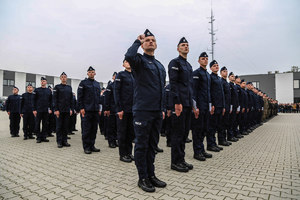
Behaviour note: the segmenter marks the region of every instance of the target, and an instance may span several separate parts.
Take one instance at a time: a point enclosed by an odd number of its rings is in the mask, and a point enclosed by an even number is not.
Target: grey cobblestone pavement
[[[134,163],[124,163],[119,161],[118,149],[110,149],[102,134],[97,134],[96,147],[100,148],[102,152],[85,155],[82,148],[80,131],[76,133],[69,142],[72,146],[68,148],[57,149],[55,138],[51,138],[49,143],[36,144],[34,140],[23,140],[23,132],[19,138],[11,138],[8,131],[9,122],[6,113],[0,112],[0,199],[9,199],[13,200],[22,199],[36,200],[41,199],[72,199],[76,200],[83,199],[116,199],[120,200],[131,199],[241,199],[300,199],[300,114],[281,114],[257,129],[252,133],[230,147],[225,147],[221,153],[213,153],[213,158],[203,162],[196,161],[193,157],[192,144],[187,144],[186,153],[186,161],[194,165],[194,169],[187,173],[181,173],[170,170],[170,148],[166,148],[166,138],[161,138],[159,146],[163,148],[164,152],[157,155],[156,160],[156,175],[169,184],[165,189],[159,189],[154,193],[146,193],[137,187],[137,173]],[[79,122],[76,127],[79,129]]]

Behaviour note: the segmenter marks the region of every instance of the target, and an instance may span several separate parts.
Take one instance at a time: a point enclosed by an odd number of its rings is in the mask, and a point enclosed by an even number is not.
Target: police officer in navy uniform
[[[175,59],[171,60],[168,66],[168,71],[170,83],[170,95],[173,103],[172,108],[173,113],[172,116],[172,122],[171,155],[171,169],[181,172],[187,172],[192,169],[193,169],[193,165],[189,164],[185,161],[185,143],[189,133],[190,127],[192,108],[193,100],[192,102],[193,82],[193,70],[191,65],[187,60],[187,55],[189,52],[189,45],[187,40],[183,36],[180,40],[177,46],[177,51],[179,52],[179,56]]]
[[[229,99],[231,100],[230,105],[230,112],[231,110],[229,117],[229,128],[227,136],[227,140],[231,142],[236,142],[240,139],[234,137],[234,131],[236,122],[237,112],[238,112],[237,109],[239,107],[238,94],[237,88],[235,84],[235,76],[233,72],[230,72],[228,76],[229,80],[231,98]]]
[[[172,129],[172,110],[172,105],[170,95],[170,84],[169,84],[165,86],[164,103],[166,112],[165,121],[165,131],[167,147],[171,147],[171,143]]]
[[[225,100],[223,88],[221,79],[218,75],[219,67],[217,61],[213,60],[210,64],[210,68],[212,72],[211,75],[211,94],[211,102],[212,102],[211,106],[209,124],[209,129],[207,139],[207,150],[217,152],[218,152],[224,149],[216,144],[216,139],[215,134],[217,130],[218,132],[218,138],[219,142],[221,139],[220,137],[222,133],[221,120],[225,113]]]
[[[245,137],[241,135],[239,131],[239,126],[241,122],[242,113],[245,112],[244,100],[242,90],[240,86],[241,82],[241,80],[237,74],[235,77],[235,82],[237,90],[238,95],[239,107],[237,108],[238,114],[237,112],[236,122],[234,128],[234,137],[239,139]]]
[[[197,117],[192,114],[192,132],[193,142],[194,158],[200,161],[204,161],[208,158],[212,158],[212,154],[206,153],[203,142],[205,137],[208,132],[209,115],[209,108],[211,104],[211,96],[210,91],[211,83],[211,79],[206,67],[208,63],[208,56],[206,52],[202,52],[199,57],[198,62],[201,66],[193,72],[193,98],[196,102],[196,106],[199,111],[199,114]],[[196,115],[197,113],[198,111],[196,111]]]
[[[106,136],[105,131],[104,116],[104,110],[102,109],[101,115],[99,117],[99,127],[101,135],[102,135]],[[104,96],[105,98],[104,94],[106,90],[104,87],[102,89],[101,87],[100,100],[100,101],[103,106],[104,102]]]
[[[113,81],[109,83],[106,89],[107,92],[106,92],[104,100],[104,108],[103,108],[105,112],[104,111],[106,118],[107,116],[107,135],[108,143],[110,148],[115,148],[118,146],[117,141],[117,130],[116,105],[114,98],[114,92],[115,78],[117,74],[117,72],[114,72],[112,78]]]
[[[51,90],[47,87],[47,79],[43,77],[41,77],[41,87],[35,89],[34,91],[33,112],[33,113],[36,118],[35,127],[35,131],[37,135],[37,143],[46,142],[50,142],[48,141],[50,140],[46,139],[49,128],[48,123],[49,116],[52,112],[52,94]],[[40,124],[42,120],[42,131],[40,131]]]
[[[248,82],[246,83],[247,91],[246,89],[248,100],[247,115],[247,119],[246,126],[247,132],[248,134],[252,132],[251,127],[252,127],[253,111],[253,95],[252,86],[252,82]]]
[[[135,80],[134,90],[133,111],[133,116],[135,135],[135,147],[134,152],[135,162],[138,172],[139,177],[138,186],[143,190],[147,192],[154,192],[156,187],[166,187],[166,183],[158,179],[155,175],[154,163],[155,157],[155,148],[157,147],[162,121],[164,117],[163,108],[163,101],[166,72],[163,65],[154,57],[154,52],[157,47],[156,40],[153,34],[147,29],[144,34],[139,36],[125,54],[125,58],[129,63],[132,69]],[[140,46],[142,47],[144,54],[142,55],[137,52]]]
[[[120,160],[124,162],[131,162],[135,159],[132,154],[132,143],[134,138],[133,119],[132,111],[133,101],[133,97],[134,79],[131,70],[130,64],[125,60],[123,62],[123,66],[125,70],[118,73],[115,79],[114,90],[114,97],[116,105],[117,119],[117,135],[118,139],[119,151]]]
[[[221,68],[220,72],[223,89],[224,93],[225,101],[225,111],[224,115],[221,120],[222,126],[220,137],[218,137],[219,141],[218,144],[222,146],[228,146],[232,144],[232,143],[226,140],[231,137],[227,137],[229,136],[228,131],[229,133],[229,115],[232,111],[232,109],[230,105],[231,101],[231,95],[230,86],[228,82],[227,81],[228,71],[226,67],[225,66]]]
[[[241,82],[240,87],[241,85],[241,89],[243,101],[243,109],[242,109],[240,122],[239,129],[239,133],[242,135],[248,135],[248,133],[246,131],[247,116],[248,100],[248,95],[246,89],[245,91],[246,85],[246,83],[244,79],[242,79]]]
[[[67,85],[67,76],[65,72],[63,72],[60,76],[61,84],[56,85],[53,90],[53,97],[54,113],[56,117],[56,139],[58,148],[62,148],[63,146],[68,147],[70,147],[70,145],[67,141],[67,136],[69,129],[69,125],[71,122],[70,118],[73,113],[74,108],[73,99],[73,95],[71,86]]]
[[[19,137],[20,121],[20,106],[21,96],[18,94],[19,90],[15,85],[12,90],[13,94],[9,96],[8,97],[6,101],[6,110],[9,116],[10,122],[10,131],[11,137]]]
[[[48,130],[47,137],[54,137],[54,135],[52,133],[56,131],[56,119],[54,114],[53,105],[53,100],[52,102],[51,111],[53,112],[49,113],[48,122]],[[49,85],[48,87],[51,91],[53,97],[53,88]]]
[[[72,131],[79,131],[76,128],[77,114],[78,114],[77,110],[78,112],[77,107],[77,102],[76,97],[74,91],[72,95],[73,96],[72,99],[73,108],[71,118],[70,116],[70,121],[68,129],[68,135],[73,135],[76,134]]]
[[[23,124],[24,140],[31,139],[35,139],[35,137],[33,137],[34,125],[35,125],[34,122],[35,121],[33,113],[33,101],[34,99],[33,88],[31,84],[28,84],[26,88],[27,92],[23,94],[22,93],[21,104],[21,109],[20,107],[21,112],[21,116],[23,119]]]
[[[86,154],[90,154],[93,152],[100,152],[100,149],[95,148],[95,142],[97,130],[98,126],[97,127],[98,121],[98,116],[101,115],[102,106],[100,103],[100,84],[94,78],[95,74],[96,76],[95,70],[91,65],[87,71],[88,78],[81,81],[78,87],[77,94],[78,105],[80,110],[80,112],[82,119],[81,124],[82,122],[82,138],[84,153]]]

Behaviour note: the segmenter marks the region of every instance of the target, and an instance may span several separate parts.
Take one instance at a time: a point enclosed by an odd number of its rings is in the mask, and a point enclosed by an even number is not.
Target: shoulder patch
[[[199,77],[197,76],[193,76],[193,79],[199,79]]]
[[[177,67],[173,67],[175,66],[172,67],[170,68],[178,71],[180,69]]]

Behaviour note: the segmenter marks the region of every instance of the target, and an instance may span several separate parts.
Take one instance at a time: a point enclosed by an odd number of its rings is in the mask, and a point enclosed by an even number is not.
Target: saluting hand
[[[33,111],[34,116],[36,117],[37,115],[37,111]]]
[[[145,35],[146,34],[141,34],[143,35],[139,35],[137,38],[141,43],[142,45],[144,43]]]
[[[70,116],[72,116],[73,112],[74,111],[70,110]]]
[[[10,114],[10,112],[6,112],[8,113],[9,116]]]
[[[20,117],[23,117],[23,114],[20,114]]]
[[[80,113],[82,116],[83,118],[85,115],[85,111],[86,110],[82,109],[81,108]]]
[[[179,117],[182,111],[182,104],[175,104],[175,113],[177,117]]]

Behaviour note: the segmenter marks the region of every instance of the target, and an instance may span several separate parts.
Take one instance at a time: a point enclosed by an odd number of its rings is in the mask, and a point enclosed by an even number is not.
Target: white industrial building
[[[5,98],[10,95],[12,94],[13,85],[19,88],[19,94],[23,94],[26,90],[26,86],[30,83],[32,84],[34,88],[39,87],[40,87],[41,77],[45,77],[47,78],[48,86],[54,87],[55,85],[60,84],[60,77],[38,74],[23,72],[12,71],[3,69],[0,69],[0,98]],[[73,92],[77,93],[77,89],[79,84],[81,80],[77,79],[69,78],[67,84],[71,86],[73,90]],[[100,83],[100,87],[104,84]]]

